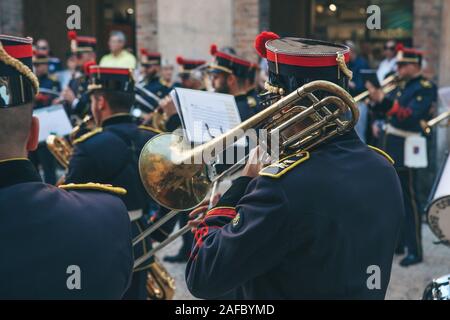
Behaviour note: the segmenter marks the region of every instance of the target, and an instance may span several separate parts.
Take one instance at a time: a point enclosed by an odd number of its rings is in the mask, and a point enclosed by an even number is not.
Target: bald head
[[[20,106],[7,108],[0,108],[0,159],[6,159],[20,157],[26,157],[28,151],[34,150],[37,146],[38,134],[39,129],[37,119],[32,117],[32,103]]]

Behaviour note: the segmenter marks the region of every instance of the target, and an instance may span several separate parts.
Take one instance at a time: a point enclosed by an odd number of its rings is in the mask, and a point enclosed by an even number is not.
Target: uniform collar
[[[117,113],[108,118],[103,121],[102,126],[102,127],[106,127],[112,125],[123,123],[129,123],[133,122],[132,117],[129,113]]]
[[[42,182],[41,178],[38,173],[34,166],[28,159],[24,158],[17,158],[13,159],[0,160],[0,188],[6,187],[21,183],[32,182]]]
[[[166,87],[170,88],[170,83],[165,81],[161,78],[159,80],[160,84],[161,84]]]

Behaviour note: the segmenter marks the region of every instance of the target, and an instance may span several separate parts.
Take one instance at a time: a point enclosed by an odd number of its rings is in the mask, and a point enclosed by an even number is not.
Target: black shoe
[[[180,263],[187,262],[189,257],[189,254],[186,252],[179,252],[177,255],[173,256],[165,256],[163,260],[170,263]]]
[[[400,266],[406,267],[412,265],[420,263],[424,260],[423,259],[421,256],[418,256],[413,254],[409,254],[399,262]]]

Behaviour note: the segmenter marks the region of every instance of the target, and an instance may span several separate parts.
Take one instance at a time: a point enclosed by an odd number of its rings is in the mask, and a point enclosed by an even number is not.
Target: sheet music
[[[182,121],[183,126],[186,130],[187,137],[189,141],[199,144],[204,143],[228,131],[241,123],[241,120],[235,99],[232,95],[180,88],[175,88],[171,94],[178,112]],[[245,139],[241,139],[237,142],[239,146],[245,146]]]
[[[40,126],[39,133],[39,142],[44,142],[50,134],[55,134],[59,136],[64,136],[70,134],[72,130],[72,126],[70,121],[62,105],[53,105],[51,106],[34,110],[33,115],[39,119]]]

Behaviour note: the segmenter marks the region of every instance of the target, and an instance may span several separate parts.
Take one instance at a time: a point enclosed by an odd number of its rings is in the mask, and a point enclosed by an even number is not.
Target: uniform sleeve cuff
[[[243,176],[234,180],[231,186],[224,194],[220,199],[216,205],[216,207],[235,207],[239,201],[243,196],[248,185],[253,178],[245,176]]]

